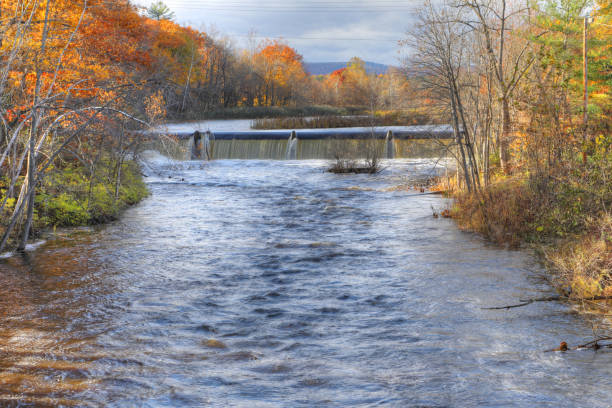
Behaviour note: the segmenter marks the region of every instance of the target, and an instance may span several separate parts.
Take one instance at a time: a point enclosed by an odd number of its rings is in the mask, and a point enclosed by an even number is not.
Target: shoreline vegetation
[[[406,41],[416,50],[407,66],[411,74],[424,79],[420,92],[429,93],[430,111],[444,111],[455,133],[453,154],[458,166],[454,182],[441,183],[441,189],[450,190],[447,184],[455,184],[451,196],[455,199],[449,212],[461,228],[479,233],[492,242],[509,247],[531,246],[537,249],[547,267],[549,280],[565,299],[609,312],[612,308],[612,108],[612,72],[610,66],[612,51],[608,40],[612,34],[612,2],[607,0],[555,2],[547,0],[526,8],[502,1],[492,4],[478,1],[438,2],[426,0]]]
[[[299,116],[254,119],[252,129],[263,130],[288,129],[309,129],[332,128],[357,127],[386,126],[408,126],[432,124],[431,116],[415,112],[411,113],[396,111],[376,111],[373,116],[364,110],[354,110],[353,114],[339,115],[327,115],[323,116],[315,115],[309,117]]]
[[[44,181],[37,189],[30,237],[34,239],[40,238],[45,232],[57,228],[105,224],[118,219],[123,211],[129,207],[136,204],[149,195],[138,164],[132,160],[127,160],[119,165],[101,166],[92,174],[85,166],[77,162],[62,163],[51,169]],[[8,198],[4,207],[2,216],[8,216],[14,209],[16,202],[15,198]],[[9,183],[8,179],[4,178],[0,180],[0,202],[4,202]],[[6,249],[13,249],[17,247],[17,236],[11,236],[7,243]],[[6,225],[0,225],[0,235],[4,234]]]
[[[612,308],[612,218],[608,210],[612,200],[612,187],[607,178],[612,172],[612,158],[609,154],[602,169],[598,164],[594,173],[594,161],[584,167],[576,166],[581,170],[568,175],[565,179],[553,178],[545,179],[520,175],[509,178],[501,177],[495,180],[477,196],[468,193],[462,188],[455,188],[447,194],[453,198],[452,208],[445,210],[461,229],[478,233],[488,240],[501,246],[516,248],[527,246],[535,249],[548,271],[549,282],[566,299],[577,302],[586,307],[607,311]],[[449,184],[440,182],[440,186],[446,189]]]

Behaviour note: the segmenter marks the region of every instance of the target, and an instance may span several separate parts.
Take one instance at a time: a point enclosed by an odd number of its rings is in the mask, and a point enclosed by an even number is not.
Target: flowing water
[[[125,213],[121,220],[93,231],[62,233],[25,255],[6,258],[0,262],[0,406],[293,407],[383,406],[608,407],[612,400],[612,352],[575,351],[566,353],[542,352],[564,340],[572,344],[588,340],[592,326],[565,303],[538,303],[511,310],[483,310],[482,307],[515,303],[521,298],[551,294],[551,289],[542,278],[543,271],[529,253],[492,248],[473,234],[460,232],[450,220],[433,218],[431,207],[442,208],[449,204],[444,198],[394,187],[430,176],[434,161],[426,159],[384,160],[385,171],[377,175],[336,175],[324,172],[326,161],[227,161],[173,163],[153,154],[147,155],[151,196]]]

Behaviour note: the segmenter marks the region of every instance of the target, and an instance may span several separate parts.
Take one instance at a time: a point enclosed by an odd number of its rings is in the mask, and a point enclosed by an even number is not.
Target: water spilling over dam
[[[158,132],[160,138],[170,133],[179,140],[173,147],[169,142],[164,143],[160,140],[154,140],[152,148],[170,155],[177,159],[267,159],[280,160],[289,159],[306,160],[310,159],[359,158],[373,157],[384,158],[431,158],[447,156],[452,142],[453,133],[449,126],[403,126],[363,128],[313,129],[253,131],[197,131],[183,130],[171,132]]]

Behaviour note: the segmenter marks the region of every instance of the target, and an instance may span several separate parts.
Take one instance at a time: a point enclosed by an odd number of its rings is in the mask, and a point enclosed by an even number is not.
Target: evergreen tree
[[[171,20],[175,17],[174,12],[171,11],[168,6],[161,1],[158,1],[151,4],[151,5],[147,10],[147,17],[157,20]]]

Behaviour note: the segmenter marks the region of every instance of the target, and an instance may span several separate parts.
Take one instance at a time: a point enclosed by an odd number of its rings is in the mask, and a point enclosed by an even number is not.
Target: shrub
[[[288,117],[266,118],[253,120],[252,129],[299,129],[310,128],[314,129],[327,128],[354,127],[387,126],[402,126],[419,125],[431,123],[431,118],[425,115],[416,113],[394,112],[377,112],[373,118],[369,115],[345,116],[333,115],[308,117]]]
[[[84,202],[80,202],[72,195],[68,193],[62,193],[56,196],[50,196],[44,193],[38,195],[36,198],[38,204],[37,213],[39,220],[45,224],[62,227],[88,224],[89,216]]]
[[[556,272],[563,286],[571,288],[572,297],[585,298],[596,296],[612,296],[612,217],[609,213],[597,219],[589,221],[586,233],[574,239],[566,241],[560,248],[550,249],[545,252],[546,259]]]

